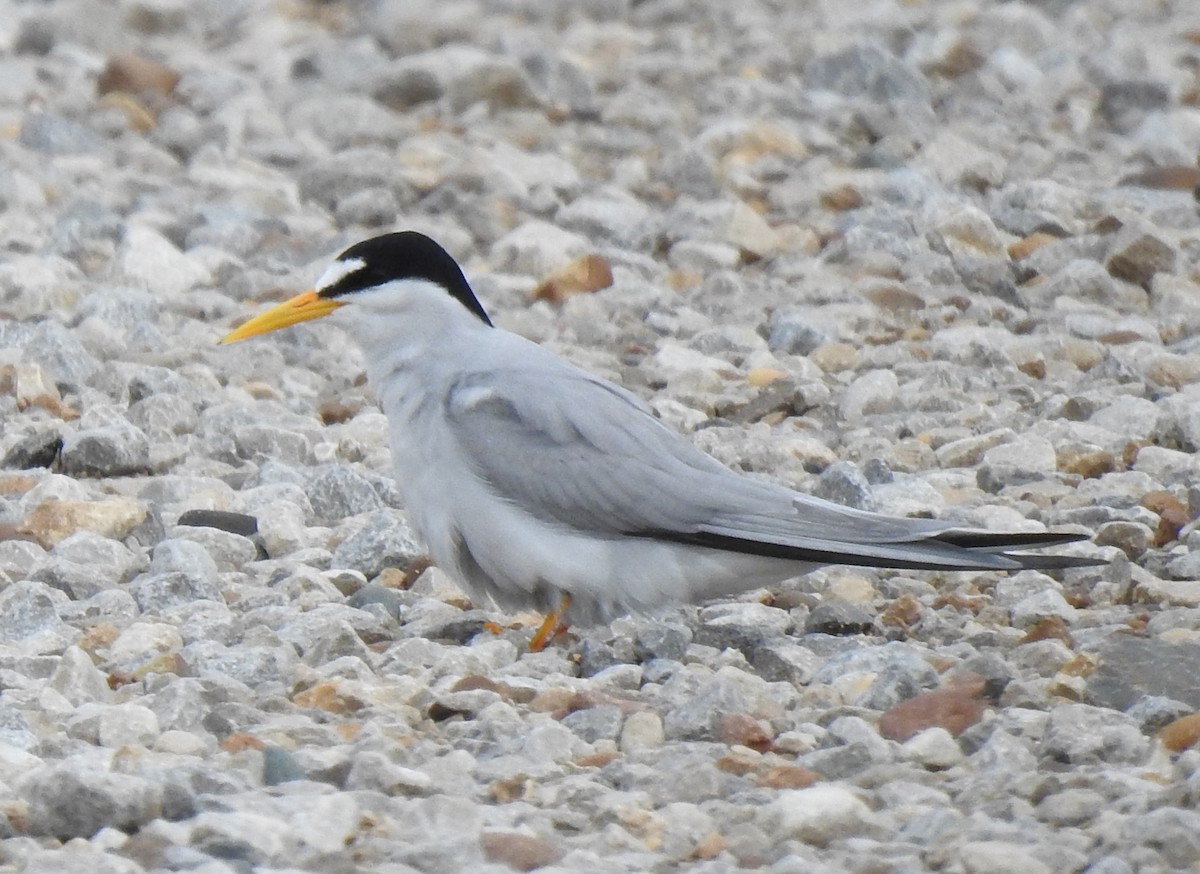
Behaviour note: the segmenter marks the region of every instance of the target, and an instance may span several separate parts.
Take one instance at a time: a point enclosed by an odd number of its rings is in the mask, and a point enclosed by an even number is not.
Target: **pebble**
[[[873,815],[869,807],[851,791],[838,785],[820,785],[802,789],[780,792],[777,798],[769,804],[765,815],[771,820],[770,831],[775,834],[819,846],[827,845],[834,840],[856,835],[870,834],[873,830]]]

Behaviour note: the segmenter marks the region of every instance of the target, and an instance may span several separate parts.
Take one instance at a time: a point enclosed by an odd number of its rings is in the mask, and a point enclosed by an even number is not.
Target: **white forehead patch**
[[[319,293],[335,284],[346,277],[361,269],[365,266],[365,261],[359,257],[342,260],[336,260],[328,267],[314,285],[314,290]]]

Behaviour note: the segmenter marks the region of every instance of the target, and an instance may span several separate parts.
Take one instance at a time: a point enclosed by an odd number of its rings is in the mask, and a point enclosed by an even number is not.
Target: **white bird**
[[[346,249],[309,290],[253,318],[223,338],[224,344],[323,316],[343,325],[364,349],[368,378],[388,419],[396,477],[410,523],[424,540],[435,563],[472,595],[511,610],[534,608],[548,616],[532,645],[539,649],[560,620],[588,625],[670,604],[703,601],[781,582],[823,565],[840,564],[904,569],[999,570],[1072,567],[1098,563],[1087,558],[1009,553],[1012,549],[1047,546],[1081,539],[1080,535],[1045,532],[996,533],[958,528],[943,521],[895,517],[852,509],[731,471],[656,419],[645,403],[625,389],[563,360],[529,340],[493,326],[454,259],[434,241],[414,231],[375,237]]]

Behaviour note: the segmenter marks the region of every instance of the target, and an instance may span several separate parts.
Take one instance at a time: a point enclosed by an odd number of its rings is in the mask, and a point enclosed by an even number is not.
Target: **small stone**
[[[602,705],[575,711],[563,717],[561,723],[586,742],[593,743],[603,739],[614,740],[620,735],[623,718],[622,710],[614,705]]]
[[[879,723],[880,735],[889,739],[904,742],[920,733],[938,726],[944,729],[954,738],[981,719],[985,707],[983,677],[963,678],[963,679],[946,687],[912,697],[895,705],[881,716]]]
[[[119,52],[110,56],[97,80],[97,93],[101,95],[117,92],[135,95],[149,92],[164,95],[169,94],[179,82],[180,74],[164,64],[146,57],[129,53]]]
[[[859,422],[865,417],[872,414],[890,412],[896,409],[900,394],[899,383],[896,375],[892,370],[876,369],[867,372],[856,378],[844,391],[839,402],[839,410],[844,419],[851,422]],[[828,369],[818,361],[822,369]]]
[[[613,285],[613,276],[611,267],[606,259],[598,255],[590,254],[575,259],[541,281],[530,294],[532,298],[558,304],[562,303],[566,298],[574,294],[595,292]]]
[[[108,685],[106,675],[97,668],[89,655],[77,646],[70,646],[65,649],[58,665],[50,679],[48,685],[76,706],[91,702],[106,702],[111,700],[112,692]]]
[[[582,237],[541,221],[529,221],[511,231],[495,243],[492,251],[499,267],[532,276],[541,277],[553,274],[576,258],[586,255],[590,247],[588,241]]]
[[[823,601],[812,610],[805,622],[805,631],[811,634],[825,634],[841,636],[870,633],[874,627],[875,614],[864,606],[840,601]]]
[[[21,581],[12,584],[0,591],[0,618],[2,622],[6,641],[20,651],[29,654],[53,653],[61,651],[80,636],[79,632],[65,623],[60,617],[56,605],[60,601],[66,601],[66,596],[42,583],[29,581]]]
[[[1200,739],[1200,713],[1193,713],[1181,717],[1164,726],[1159,733],[1159,738],[1165,747],[1172,752],[1179,753],[1194,746]]]
[[[130,591],[142,612],[160,614],[173,608],[188,605],[200,600],[224,603],[217,579],[178,571],[151,573],[140,576],[130,584]]]
[[[921,731],[902,744],[901,752],[904,757],[921,765],[929,770],[944,770],[954,766],[964,759],[964,755],[958,743],[947,729],[940,726],[936,726]]]
[[[782,791],[766,808],[765,814],[770,824],[771,833],[786,839],[794,839],[818,846],[824,846],[835,840],[844,839],[852,835],[869,834],[875,829],[874,815],[866,804],[848,789],[835,785],[817,785],[803,789]]]
[[[159,783],[142,777],[107,771],[85,770],[73,762],[66,762],[35,771],[26,782],[24,793],[29,802],[28,824],[32,834],[53,836],[63,841],[72,838],[89,838],[102,828],[109,827],[132,833],[162,814],[163,790]]]
[[[1040,756],[1045,760],[1065,764],[1141,764],[1149,753],[1149,743],[1134,720],[1125,714],[1100,707],[1071,702],[1059,703],[1051,710],[1041,744]]]
[[[1015,843],[999,841],[976,841],[964,843],[958,851],[966,874],[1052,874],[1053,869],[1036,858],[1022,846]]]
[[[263,747],[262,754],[262,774],[263,784],[267,786],[276,786],[289,782],[307,779],[307,775],[304,769],[292,754],[281,747],[271,744]]]
[[[1036,812],[1039,820],[1057,827],[1074,827],[1083,826],[1095,819],[1105,806],[1105,798],[1098,792],[1085,788],[1073,789],[1069,788],[1046,797],[1037,806]]]
[[[81,154],[93,154],[102,151],[105,146],[104,140],[91,128],[54,113],[45,111],[31,111],[26,113],[20,127],[18,142],[25,148],[51,156]]]
[[[621,729],[619,740],[619,749],[626,754],[639,750],[657,748],[662,746],[665,737],[662,719],[654,711],[635,711],[627,716]]]
[[[330,522],[378,509],[383,505],[371,482],[348,465],[334,464],[320,467],[309,480],[306,491],[316,518]]]
[[[526,872],[557,863],[563,856],[564,852],[543,837],[512,831],[485,831],[480,837],[480,846],[484,856],[488,861],[504,865],[513,870]]]
[[[65,437],[61,454],[64,472],[73,476],[95,476],[100,477],[137,475],[148,471],[150,460],[150,444],[146,435],[133,425],[103,427],[78,431]]]
[[[335,548],[332,559],[332,566],[336,568],[348,568],[362,572],[369,579],[375,579],[385,568],[394,568],[405,571],[415,559],[422,557],[424,552],[405,522],[391,510],[380,509],[370,515],[365,526],[344,540]]]
[[[120,497],[101,501],[53,500],[40,503],[30,511],[18,527],[18,532],[32,537],[47,550],[77,531],[88,530],[114,540],[122,540],[146,519],[146,511],[140,503],[130,498]]]
[[[851,462],[839,461],[824,470],[813,489],[813,496],[859,510],[875,510],[877,506],[871,485],[858,467]]]
[[[0,467],[12,470],[24,470],[51,467],[59,457],[63,442],[61,434],[56,429],[37,432],[19,441],[8,449],[0,463]]]
[[[105,707],[101,712],[100,716],[98,740],[101,746],[114,749],[135,744],[151,748],[160,733],[159,722],[154,712],[148,708],[134,703],[123,703]]]
[[[137,288],[168,297],[179,295],[197,286],[212,283],[212,278],[208,270],[197,261],[181,251],[157,230],[131,223],[126,229],[117,257],[117,270],[124,280]]]

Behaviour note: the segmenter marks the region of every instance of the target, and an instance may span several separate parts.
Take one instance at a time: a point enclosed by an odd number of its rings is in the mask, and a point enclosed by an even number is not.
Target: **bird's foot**
[[[548,613],[530,641],[529,648],[531,652],[541,652],[552,639],[569,628],[568,624],[562,621],[563,617],[571,605],[571,598],[569,594],[564,594],[557,610]]]

